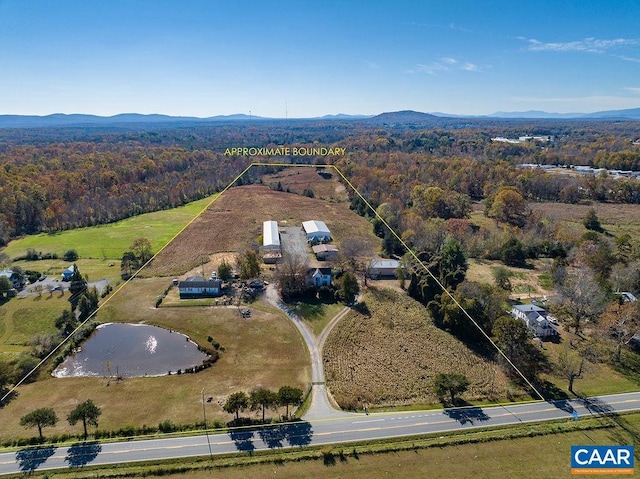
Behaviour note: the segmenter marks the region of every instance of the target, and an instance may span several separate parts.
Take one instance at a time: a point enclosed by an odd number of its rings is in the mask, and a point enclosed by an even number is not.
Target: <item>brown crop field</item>
[[[312,191],[315,197],[328,200],[333,199],[345,202],[348,198],[345,187],[335,178],[339,175],[331,168],[323,169],[318,169],[310,167],[291,167],[274,174],[264,175],[263,182],[268,185],[276,185],[280,183],[283,189],[302,195],[306,189]],[[322,172],[324,176],[318,174]]]
[[[156,257],[151,265],[143,272],[143,276],[175,276],[180,275],[194,268],[214,254],[221,252],[242,251],[247,248],[259,246],[262,233],[262,223],[266,220],[276,220],[282,225],[299,226],[304,220],[315,219],[325,221],[339,245],[341,239],[355,237],[368,239],[374,244],[379,244],[379,239],[373,234],[371,224],[365,219],[355,214],[346,202],[331,202],[290,193],[275,191],[263,185],[251,185],[231,188],[217,199],[206,212],[199,217]]]
[[[463,399],[470,401],[494,399],[523,394],[521,390],[512,390],[508,380],[497,364],[486,359],[473,352],[460,341],[435,326],[426,309],[403,293],[385,289],[376,290],[370,288],[363,297],[369,314],[352,311],[337,324],[327,339],[323,352],[328,386],[337,402],[343,405],[352,405],[360,407],[362,403],[378,406],[438,403],[438,399],[430,390],[431,379],[439,372],[463,372],[472,383]]]

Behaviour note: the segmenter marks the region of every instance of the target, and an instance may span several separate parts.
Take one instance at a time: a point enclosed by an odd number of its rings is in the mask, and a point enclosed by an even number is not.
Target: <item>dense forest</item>
[[[433,125],[383,125],[354,121],[314,121],[293,120],[283,121],[148,129],[80,128],[0,129],[0,243],[24,234],[55,231],[109,222],[145,212],[174,207],[219,191],[252,161],[266,161],[270,158],[224,156],[227,147],[249,146],[306,145],[339,146],[346,149],[346,156],[337,160],[338,165],[375,207],[387,202],[390,208],[404,209],[420,203],[425,208],[436,208],[435,212],[422,211],[423,215],[445,218],[465,217],[471,201],[494,197],[502,187],[512,186],[528,201],[555,201],[575,203],[586,200],[628,203],[640,203],[640,181],[635,178],[615,178],[605,175],[561,175],[543,170],[517,168],[522,163],[594,166],[611,169],[640,170],[640,147],[637,143],[638,123],[631,121],[548,121],[537,120],[503,121],[491,120],[447,121]],[[491,140],[494,136],[517,137],[524,135],[540,135],[552,138],[550,142],[500,143]],[[331,157],[278,158],[283,161],[331,162]],[[248,174],[240,182],[256,181],[258,175]]]

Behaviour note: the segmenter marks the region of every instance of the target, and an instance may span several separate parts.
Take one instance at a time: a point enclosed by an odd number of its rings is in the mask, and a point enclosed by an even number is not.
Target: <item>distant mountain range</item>
[[[244,114],[220,115],[205,118],[152,114],[125,113],[107,117],[84,114],[54,114],[43,116],[21,115],[0,115],[0,128],[69,127],[124,127],[138,125],[154,126],[203,125],[228,122],[267,121],[286,121],[281,118],[269,118]],[[564,119],[627,119],[640,120],[640,107],[635,109],[613,110],[590,113],[552,113],[533,110],[521,112],[499,112],[489,115],[454,115],[443,113],[425,113],[409,110],[382,113],[374,116],[340,114],[311,118],[292,118],[287,121],[309,120],[322,121],[361,121],[368,124],[392,125],[407,124],[430,124],[453,119]]]
[[[493,118],[522,118],[555,119],[585,119],[589,118],[598,119],[640,119],[640,108],[633,108],[635,109],[613,110],[603,111],[591,113],[549,113],[549,112],[533,110],[521,112],[498,112],[486,116]]]

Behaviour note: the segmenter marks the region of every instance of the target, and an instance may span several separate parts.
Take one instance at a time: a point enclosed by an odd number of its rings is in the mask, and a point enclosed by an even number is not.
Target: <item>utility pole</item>
[[[208,433],[206,418],[205,398],[204,393],[204,388],[203,386],[201,393],[202,403],[203,413],[203,417],[205,432],[207,439],[208,446],[211,460],[213,461],[213,457],[212,452],[210,440]]]

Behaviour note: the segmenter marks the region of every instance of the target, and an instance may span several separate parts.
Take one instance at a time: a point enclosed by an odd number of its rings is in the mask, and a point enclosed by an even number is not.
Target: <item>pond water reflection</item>
[[[74,354],[68,357],[54,370],[53,375],[57,377],[112,376],[132,377],[164,375],[202,364],[209,356],[198,349],[196,344],[185,335],[155,326],[118,323],[108,323],[99,326]]]

